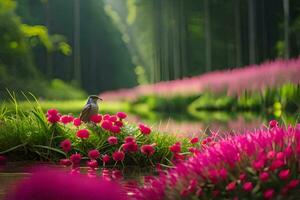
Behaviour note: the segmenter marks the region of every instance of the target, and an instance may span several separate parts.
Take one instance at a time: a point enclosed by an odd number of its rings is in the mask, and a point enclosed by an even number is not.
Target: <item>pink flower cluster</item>
[[[189,199],[213,197],[219,199],[238,199],[241,197],[248,199],[256,198],[263,199],[271,199],[281,196],[282,198],[293,193],[295,188],[299,188],[299,180],[300,142],[300,124],[295,127],[290,126],[287,128],[279,127],[277,121],[271,121],[270,128],[258,130],[254,132],[247,132],[242,135],[229,136],[216,142],[207,141],[212,144],[203,149],[199,149],[198,153],[188,159],[187,161],[178,163],[175,168],[161,174],[158,178],[154,178],[142,186],[136,188],[135,199],[171,199],[176,196]],[[180,144],[176,143],[169,148],[175,155],[181,151]],[[196,143],[197,139],[192,139],[191,142]]]
[[[213,92],[223,92],[226,90],[230,95],[239,94],[246,90],[250,91],[261,90],[267,87],[275,87],[290,82],[295,84],[300,83],[300,64],[300,58],[295,58],[297,59],[269,61],[258,65],[252,65],[232,70],[222,71],[216,71],[193,77],[170,81],[161,82],[150,85],[143,85],[130,89],[123,89],[115,91],[108,91],[101,94],[101,96],[107,100],[120,100],[124,99],[131,100],[136,100],[138,97],[151,95],[164,96],[189,95],[196,95],[205,91],[205,90],[209,90]]]
[[[124,125],[124,120],[127,116],[127,114],[123,112],[119,112],[115,115],[111,115],[107,114],[103,115],[98,114],[91,116],[91,121],[96,124],[99,124],[99,128],[101,127],[103,131],[110,134],[106,139],[108,143],[113,151],[110,156],[107,154],[101,155],[99,151],[95,149],[88,152],[88,156],[90,159],[87,163],[91,173],[94,173],[95,169],[99,167],[98,161],[101,159],[104,167],[111,159],[116,162],[123,162],[125,158],[125,153],[136,153],[140,152],[148,157],[152,156],[155,152],[155,148],[156,144],[142,144],[140,149],[136,137],[130,135],[126,136],[123,142],[118,140],[125,137],[121,131],[121,129]],[[60,123],[67,124],[73,121],[73,125],[77,127],[76,131],[76,135],[81,141],[83,143],[90,138],[91,131],[85,128],[81,129],[78,128],[82,122],[79,118],[74,118],[68,115],[63,115],[65,116],[60,117]],[[70,155],[69,160],[68,158],[59,160],[61,165],[68,166],[72,166],[73,172],[75,173],[79,173],[77,168],[80,166],[82,155],[78,153]],[[72,150],[72,143],[70,139],[66,139],[60,142],[61,149],[67,154]],[[141,123],[138,128],[140,134],[146,136],[151,133],[151,129],[147,126]],[[54,115],[58,115],[58,110],[49,110],[48,114]]]

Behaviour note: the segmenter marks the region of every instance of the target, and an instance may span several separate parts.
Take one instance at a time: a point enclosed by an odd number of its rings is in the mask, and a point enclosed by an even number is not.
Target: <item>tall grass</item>
[[[61,123],[56,123],[52,124],[48,122],[44,111],[38,101],[32,102],[28,100],[27,104],[31,109],[20,106],[12,94],[14,109],[9,109],[4,105],[1,106],[0,119],[0,155],[6,155],[10,161],[22,160],[43,161],[57,162],[60,159],[67,158],[73,153],[80,153],[86,159],[89,150],[96,149],[100,151],[102,155],[107,154],[111,156],[114,151],[121,149],[125,137],[130,136],[134,136],[139,148],[144,144],[155,144],[155,153],[151,157],[151,161],[148,157],[141,153],[140,149],[135,153],[126,153],[125,160],[119,164],[141,166],[150,166],[154,163],[170,164],[169,162],[172,158],[172,154],[169,150],[169,147],[180,140],[183,146],[183,150],[186,151],[189,145],[187,139],[179,139],[172,135],[157,132],[153,130],[151,134],[146,136],[142,134],[137,126],[124,121],[124,125],[121,130],[121,133],[116,136],[119,141],[118,145],[110,145],[106,139],[113,134],[101,128],[100,124],[83,124],[77,128],[72,123],[65,125]],[[60,147],[60,143],[65,139],[70,139],[72,143],[72,148],[71,152],[65,153]],[[83,141],[76,136],[77,129],[88,129],[90,133],[90,137]]]

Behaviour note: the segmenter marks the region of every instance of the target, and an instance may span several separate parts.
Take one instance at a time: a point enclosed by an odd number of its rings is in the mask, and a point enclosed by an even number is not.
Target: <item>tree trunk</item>
[[[249,35],[249,64],[253,64],[256,63],[256,30],[255,25],[256,17],[255,4],[255,0],[248,0],[248,17]]]
[[[210,15],[210,3],[209,5],[210,0],[204,0],[204,18],[205,28],[205,46],[206,68],[206,72],[211,71],[212,56],[211,55],[211,32]]]
[[[75,0],[74,3],[74,25],[75,28],[74,33],[74,77],[76,82],[80,87],[81,85],[81,70],[80,47],[80,0]]]
[[[289,59],[290,55],[289,48],[290,44],[289,46],[289,0],[283,0],[284,17],[284,42],[285,46],[283,47],[285,47],[284,54],[285,59]]]

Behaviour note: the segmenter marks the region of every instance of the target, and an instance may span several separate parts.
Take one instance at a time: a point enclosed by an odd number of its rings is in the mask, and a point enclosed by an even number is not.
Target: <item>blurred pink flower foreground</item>
[[[56,200],[60,199],[71,200],[77,200],[81,199],[88,200],[122,200],[126,199],[126,193],[123,193],[120,187],[115,183],[110,181],[95,179],[87,178],[86,176],[78,175],[73,175],[63,172],[56,170],[47,170],[43,169],[36,172],[28,179],[26,179],[17,184],[17,187],[13,190],[11,192],[6,199],[9,200]]]
[[[167,81],[149,85],[144,85],[129,89],[123,89],[115,91],[111,91],[105,92],[100,95],[107,100],[122,100],[120,99],[135,100],[140,96],[151,95],[167,96],[182,95],[196,95],[206,90],[214,92],[223,92],[226,90],[228,94],[238,94],[246,90],[250,91],[257,90],[261,90],[268,87],[275,87],[287,83],[300,83],[300,58],[285,61],[283,60],[277,60],[272,62],[268,62],[258,65],[252,65],[242,68],[224,71],[216,71],[193,77],[179,80]]]

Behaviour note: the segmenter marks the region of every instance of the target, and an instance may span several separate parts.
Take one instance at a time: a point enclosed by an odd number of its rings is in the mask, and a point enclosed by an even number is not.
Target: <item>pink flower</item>
[[[47,111],[47,115],[58,115],[59,114],[58,110],[54,109],[50,109]]]
[[[108,163],[110,159],[110,157],[106,154],[102,156],[102,160],[104,164]]]
[[[112,155],[114,161],[118,162],[119,161],[123,161],[125,157],[125,153],[122,151],[115,151]]]
[[[228,176],[227,170],[224,168],[223,168],[219,170],[219,174],[222,180],[223,178],[223,180],[227,179],[227,174]]]
[[[284,170],[281,170],[279,174],[280,175],[278,175],[281,180],[285,180],[289,178],[290,174],[290,170],[288,169]]]
[[[264,168],[264,163],[266,163],[262,160],[260,160],[253,163],[253,168],[258,171]]]
[[[247,174],[244,173],[240,174],[239,179],[243,182],[245,179],[246,181],[246,175]]]
[[[278,152],[276,156],[277,159],[280,160],[284,160],[285,157],[283,152]]]
[[[138,146],[136,142],[128,142],[122,145],[124,151],[129,152],[137,152],[138,150]]]
[[[76,165],[80,164],[81,158],[82,158],[80,154],[76,153],[77,154],[72,154],[70,157],[71,162],[75,165]]]
[[[53,124],[59,122],[60,118],[58,115],[51,115],[47,117],[47,120],[48,122]]]
[[[264,182],[268,181],[269,177],[269,173],[267,172],[262,172],[259,177],[259,179],[263,182]]]
[[[92,122],[96,123],[96,124],[101,122],[102,120],[102,115],[100,114],[95,114],[91,116],[90,119]]]
[[[79,127],[81,125],[81,121],[80,118],[75,118],[73,121],[74,126]]]
[[[274,159],[276,155],[276,152],[272,150],[267,153],[267,158],[270,160]]]
[[[72,116],[68,115],[64,115],[60,117],[60,121],[64,124],[67,124],[73,121],[74,118]]]
[[[66,166],[70,166],[72,163],[72,161],[68,159],[61,159],[60,162],[60,164]]]
[[[0,156],[0,166],[3,165],[7,164],[6,163],[6,159],[7,160],[5,156],[1,155]]]
[[[118,120],[116,116],[114,115],[112,116],[110,116],[109,121],[113,122],[113,123],[117,121]]]
[[[191,145],[192,144],[195,144],[199,142],[199,138],[197,137],[193,138],[190,140]]]
[[[121,121],[117,121],[116,120],[115,125],[119,127],[123,127],[123,122]]]
[[[270,189],[266,190],[263,194],[264,198],[267,199],[272,199],[274,195],[275,192],[274,189]]]
[[[110,127],[110,130],[112,133],[117,134],[121,132],[121,130],[119,126],[113,125]]]
[[[87,164],[87,166],[93,169],[96,168],[98,168],[98,162],[95,160],[91,160],[93,161],[88,161]]]
[[[57,169],[40,169],[35,171],[35,173],[17,183],[13,191],[9,194],[7,199],[12,200],[34,200],[57,200],[57,199],[61,200],[96,199],[122,200],[126,196],[123,192],[121,188],[118,184],[111,181],[87,178],[86,176],[75,176]]]
[[[104,120],[101,125],[101,126],[103,129],[108,131],[108,129],[109,131],[112,125],[112,122],[107,120]]]
[[[71,141],[68,139],[66,139],[60,143],[60,147],[62,148],[64,152],[69,152],[71,149]]]
[[[299,184],[300,181],[296,179],[293,180],[292,180],[288,183],[287,187],[290,189],[292,189],[296,188]]]
[[[151,129],[145,125],[144,124],[140,124],[139,127],[140,130],[143,135],[149,135],[151,133]]]
[[[110,115],[109,114],[105,114],[103,117],[104,120],[109,120],[110,119]]]
[[[94,149],[94,150],[89,151],[88,155],[91,160],[93,160],[99,158],[100,154],[98,150]]]
[[[148,145],[150,144],[147,145],[143,145],[141,148],[141,152],[144,154],[148,156],[152,156],[154,154],[155,150],[153,146],[154,145]]]
[[[229,191],[231,191],[235,189],[236,187],[236,182],[234,181],[232,182],[231,182],[226,186],[226,190]]]
[[[253,186],[252,182],[247,182],[243,184],[243,189],[248,192],[251,192],[253,188]]]
[[[275,160],[271,163],[270,170],[272,171],[282,167],[283,165],[284,167],[284,162],[281,160]]]
[[[118,139],[116,137],[112,136],[111,135],[108,139],[108,143],[112,145],[114,145],[118,143]]]
[[[127,114],[123,112],[118,112],[117,115],[118,118],[121,119],[125,119],[127,116]]]
[[[278,122],[275,120],[271,120],[269,123],[270,128],[278,127]]]
[[[134,142],[135,142],[135,138],[132,136],[127,136],[124,141],[125,143]]]
[[[48,122],[53,124],[59,122],[60,118],[60,115],[56,109],[49,109],[47,112],[47,120]]]
[[[176,143],[168,148],[170,149],[169,150],[174,153],[175,153],[175,154],[180,152],[181,150],[181,144],[177,142],[178,143]]]
[[[80,129],[82,130],[78,130],[76,134],[77,136],[78,137],[82,139],[86,139],[89,138],[89,131],[86,129]]]

